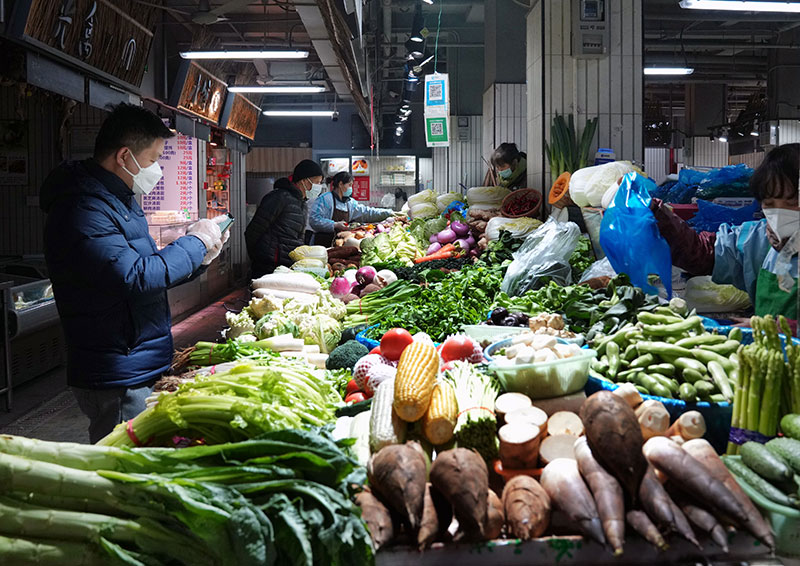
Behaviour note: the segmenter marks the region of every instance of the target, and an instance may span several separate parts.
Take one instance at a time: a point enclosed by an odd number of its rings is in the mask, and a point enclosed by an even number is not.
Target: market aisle
[[[0,434],[20,435],[44,440],[88,443],[88,420],[81,412],[74,397],[67,387],[65,367],[60,367],[14,390],[14,406],[10,413],[0,412]],[[219,329],[225,326],[224,317],[227,309],[241,310],[249,297],[247,289],[240,289],[229,294],[173,326],[173,334],[176,350],[188,347],[201,340],[216,341],[219,337]]]

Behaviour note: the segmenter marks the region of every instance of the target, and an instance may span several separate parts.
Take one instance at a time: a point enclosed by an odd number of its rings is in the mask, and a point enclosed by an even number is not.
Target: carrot
[[[747,495],[743,491],[708,441],[704,439],[693,439],[683,444],[682,449],[699,461],[704,468],[707,474],[715,478],[725,486],[733,496],[734,500],[742,507],[748,519],[741,525],[770,549],[775,549],[775,540],[769,525]]]
[[[647,441],[643,448],[644,455],[651,464],[663,472],[687,494],[692,497],[705,502],[711,508],[717,510],[743,525],[748,525],[749,519],[746,512],[737,499],[725,485],[714,476],[710,474],[707,468],[674,442],[666,437],[656,436]]]
[[[646,513],[640,510],[632,510],[627,512],[626,517],[628,524],[639,534],[649,542],[661,550],[666,550],[668,546],[660,532],[647,515]]]
[[[416,264],[441,259],[447,259],[454,256],[457,251],[456,247],[452,244],[447,244],[438,251],[434,253],[414,260]]]
[[[672,500],[663,486],[656,477],[652,467],[648,467],[641,484],[639,494],[642,507],[654,523],[658,525],[662,532],[676,532],[699,548],[701,548],[686,518]]]
[[[605,538],[595,502],[579,472],[577,462],[567,458],[558,458],[544,468],[541,478],[541,484],[553,503],[567,515],[570,521],[576,523],[581,532],[602,545],[605,545]]]
[[[625,518],[624,497],[622,489],[617,480],[599,465],[592,453],[584,436],[575,441],[574,452],[580,473],[587,482],[595,500],[606,538],[614,550],[615,557],[622,554],[625,536]]]

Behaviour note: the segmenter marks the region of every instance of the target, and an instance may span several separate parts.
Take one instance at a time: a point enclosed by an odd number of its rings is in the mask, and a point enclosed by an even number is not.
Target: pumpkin
[[[556,180],[551,187],[548,200],[550,204],[554,204],[560,201],[566,197],[563,204],[571,204],[568,191],[571,174],[568,172],[563,172]]]

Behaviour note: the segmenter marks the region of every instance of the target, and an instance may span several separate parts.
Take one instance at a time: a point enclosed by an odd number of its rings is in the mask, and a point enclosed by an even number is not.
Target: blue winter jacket
[[[186,281],[201,266],[206,250],[201,240],[193,236],[184,236],[159,251],[148,231],[146,219],[132,192],[118,176],[104,169],[92,160],[65,163],[51,172],[41,188],[40,206],[47,214],[45,229],[45,257],[67,345],[67,373],[69,385],[84,388],[130,387],[156,379],[170,367],[173,351],[167,289]]]

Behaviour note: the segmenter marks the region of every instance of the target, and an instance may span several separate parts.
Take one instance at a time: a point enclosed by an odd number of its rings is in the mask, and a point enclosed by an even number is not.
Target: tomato
[[[346,396],[351,394],[360,390],[358,384],[354,381],[356,380],[351,379],[348,383],[346,387]]]
[[[404,349],[413,342],[413,337],[406,329],[396,328],[388,331],[384,334],[381,340],[380,347],[382,355],[391,361],[398,361]]]
[[[346,396],[345,401],[347,403],[357,403],[366,400],[367,398],[365,393],[361,391],[356,391]]]
[[[370,354],[376,354],[381,355],[381,353],[380,346],[376,346],[376,347],[372,349],[369,353]]]
[[[475,350],[473,342],[467,336],[451,336],[444,342],[440,353],[441,357],[444,362],[449,362],[457,360],[469,360]]]

